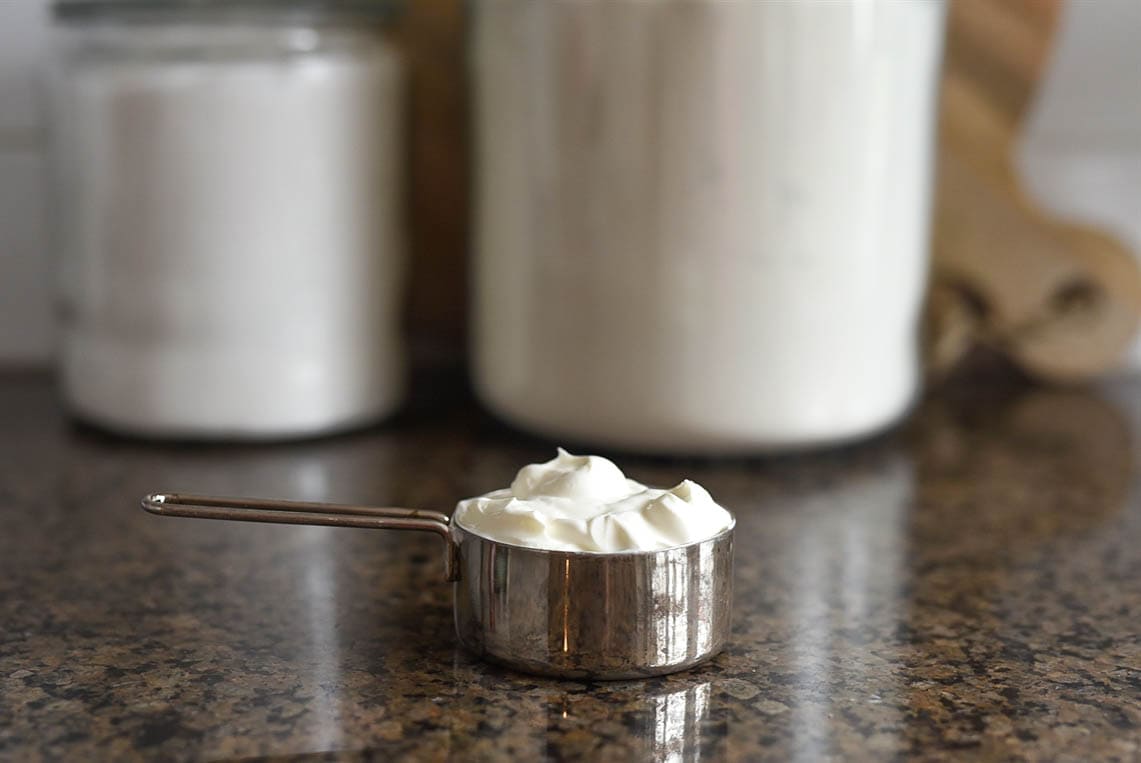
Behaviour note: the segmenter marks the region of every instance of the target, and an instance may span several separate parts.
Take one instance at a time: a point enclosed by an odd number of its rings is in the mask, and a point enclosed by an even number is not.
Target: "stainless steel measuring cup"
[[[710,659],[724,647],[731,627],[733,524],[716,536],[700,542],[658,551],[601,553],[550,551],[497,542],[481,536],[439,512],[320,503],[155,493],[142,499],[143,509],[157,515],[276,523],[426,531],[440,535],[445,540],[445,579],[454,583],[454,620],[460,644],[480,657],[524,672],[567,678],[617,679],[645,677],[680,671]]]

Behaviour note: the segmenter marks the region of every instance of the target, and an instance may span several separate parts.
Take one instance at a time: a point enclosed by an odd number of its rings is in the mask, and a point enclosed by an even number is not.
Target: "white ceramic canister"
[[[917,326],[926,277],[937,92],[945,8],[940,0],[867,0],[863,2],[754,2],[750,0],[597,0],[483,0],[473,4],[473,77],[476,95],[476,242],[473,352],[477,390],[490,409],[518,426],[572,441],[657,452],[726,452],[804,447],[866,436],[900,419],[916,394],[919,380]]]
[[[121,433],[196,438],[277,438],[312,435],[364,424],[391,412],[403,397],[404,361],[399,329],[404,264],[402,141],[404,116],[401,58],[383,30],[392,5],[387,2],[215,0],[63,0],[55,6],[60,51],[52,88],[61,284],[61,364],[64,395],[75,414]]]

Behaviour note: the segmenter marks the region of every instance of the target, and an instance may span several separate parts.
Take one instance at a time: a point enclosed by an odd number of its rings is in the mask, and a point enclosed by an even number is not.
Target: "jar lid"
[[[253,19],[261,21],[299,22],[328,21],[347,21],[373,22],[390,20],[402,10],[403,0],[54,0],[52,8],[54,19],[64,22],[117,18],[157,21],[171,17],[227,21]]]

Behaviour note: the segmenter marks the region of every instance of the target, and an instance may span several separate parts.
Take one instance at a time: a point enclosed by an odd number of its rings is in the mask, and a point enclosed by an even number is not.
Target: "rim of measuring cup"
[[[547,549],[494,539],[464,525],[452,516],[450,523],[453,528],[467,534],[496,545],[522,551],[549,554],[557,554],[565,557],[598,559],[611,557],[619,558],[654,555],[691,547],[714,541],[719,541],[733,533],[736,523],[736,516],[732,511],[725,509],[730,514],[730,523],[722,530],[716,534],[703,539],[661,548],[644,550],[598,551]]]

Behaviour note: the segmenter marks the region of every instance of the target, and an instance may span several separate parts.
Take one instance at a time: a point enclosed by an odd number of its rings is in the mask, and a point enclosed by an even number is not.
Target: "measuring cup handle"
[[[151,493],[141,500],[142,509],[155,515],[285,524],[423,531],[433,532],[441,536],[446,543],[445,578],[449,582],[458,580],[458,545],[451,531],[448,516],[438,512],[415,509],[361,506],[312,502],[220,497],[169,493]]]

